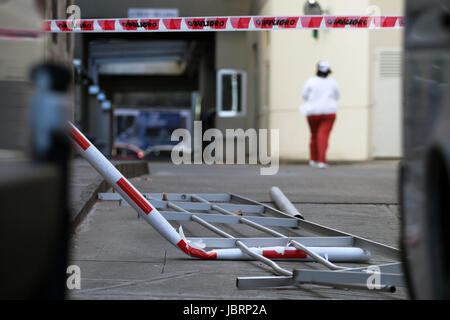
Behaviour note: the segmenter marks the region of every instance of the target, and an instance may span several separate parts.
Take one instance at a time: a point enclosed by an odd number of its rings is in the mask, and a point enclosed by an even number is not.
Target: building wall
[[[216,72],[222,69],[235,69],[247,71],[247,97],[246,114],[242,116],[225,118],[218,116],[216,120],[217,127],[223,130],[229,128],[241,128],[245,129],[252,128],[267,128],[268,110],[268,101],[269,75],[268,69],[270,53],[268,47],[270,32],[264,31],[259,32],[220,32],[216,34]],[[250,14],[270,14],[272,2],[268,1],[252,1]]]
[[[338,81],[342,92],[336,124],[331,136],[328,156],[329,160],[365,160],[376,156],[375,145],[387,144],[400,139],[401,130],[399,122],[391,119],[395,109],[397,119],[400,111],[400,103],[385,103],[391,109],[375,110],[375,73],[374,64],[375,52],[381,47],[401,47],[401,31],[330,30],[319,32],[319,39],[314,39],[311,31],[271,31],[216,33],[215,71],[224,68],[241,69],[247,71],[247,112],[245,116],[230,118],[217,118],[216,124],[220,129],[231,128],[271,128],[280,130],[280,150],[282,159],[293,160],[309,159],[309,130],[305,117],[299,113],[298,107],[304,103],[301,94],[302,87],[307,78],[315,74],[316,63],[320,60],[328,60],[334,72],[332,76]],[[261,15],[303,15],[303,5],[305,1],[289,0],[232,1],[229,5],[220,1],[208,2],[208,5],[200,5],[201,0],[186,4],[178,0],[172,0],[165,3],[163,7],[179,7],[181,16],[206,15],[244,15],[248,14]],[[325,14],[349,15],[371,14],[375,5],[383,9],[377,14],[402,14],[403,1],[373,0],[319,0]],[[116,0],[113,7],[104,1],[100,5],[92,6],[86,1],[75,1],[81,5],[83,16],[97,17],[106,16],[125,16],[128,6],[143,7],[157,7],[162,5],[156,1],[137,1],[130,5]],[[380,129],[393,139],[374,139],[377,133]],[[379,125],[387,122],[388,118],[393,121],[384,128]],[[398,156],[397,152],[389,151],[391,156]]]
[[[330,62],[333,72],[332,76],[336,79],[341,89],[341,96],[336,122],[330,138],[330,144],[327,155],[329,160],[344,161],[366,160],[373,157],[373,124],[377,126],[391,115],[387,114],[379,116],[376,124],[372,120],[374,77],[374,50],[381,46],[401,47],[401,31],[328,30],[319,32],[319,39],[314,39],[311,31],[293,31],[256,32],[247,37],[258,43],[260,64],[259,71],[260,78],[249,77],[250,82],[257,81],[260,92],[258,110],[259,126],[280,130],[280,157],[286,160],[302,160],[309,158],[309,130],[306,119],[297,109],[304,102],[301,96],[301,90],[305,81],[316,73],[316,65],[319,60],[326,60]],[[344,1],[320,0],[324,14],[349,15],[374,14],[374,4],[383,9],[380,14],[403,14],[401,1],[372,1],[352,0]],[[266,15],[303,15],[303,4],[295,0],[286,0],[280,1],[268,0],[253,14]],[[396,139],[400,134],[400,124],[394,121],[389,130]],[[397,103],[395,108],[401,107]]]
[[[257,110],[257,125],[259,128],[266,129],[270,128],[270,104],[272,93],[271,86],[272,82],[271,59],[271,43],[272,31],[262,31],[260,32],[254,32],[250,33],[252,40],[252,45],[257,45],[257,50],[256,54],[258,58],[257,66],[258,72],[252,81],[256,82],[257,91],[255,95],[257,99],[255,107]],[[270,15],[273,10],[273,1],[266,0],[260,2],[260,6],[252,13],[258,15]]]
[[[74,35],[69,33],[63,33],[59,34],[50,34],[45,37],[45,60],[66,65],[71,68],[72,64],[74,47]],[[66,19],[71,15],[66,12],[68,8],[74,1],[72,0],[47,0],[45,16],[48,19]]]
[[[52,41],[51,34],[37,39],[16,39],[0,38],[0,95],[2,99],[0,106],[0,149],[12,149],[27,150],[29,138],[29,108],[32,91],[32,86],[30,82],[30,72],[33,66],[46,60],[62,63],[71,66],[72,54],[71,38],[66,36],[58,36],[57,41]],[[47,0],[45,12],[40,12],[34,1],[26,0],[14,0],[0,3],[0,28],[35,30],[41,30],[43,15],[47,18],[52,18],[52,4],[58,3],[57,14],[58,18],[66,17],[66,7],[72,1],[53,1]]]
[[[371,135],[370,144],[370,150],[372,157],[383,158],[399,157],[402,156],[402,96],[401,92],[402,88],[401,59],[403,47],[403,32],[398,30],[378,30],[370,33],[370,75],[369,79],[370,97],[370,131]],[[375,13],[383,15],[395,15],[404,13],[404,1],[374,0],[370,0],[370,4]],[[390,58],[386,63],[392,70],[388,71],[388,77],[382,74],[380,68],[380,53],[389,53],[394,54],[394,58]],[[400,53],[396,59],[395,52]]]
[[[247,45],[247,33],[245,32],[236,33],[226,32],[220,32],[216,34],[216,72],[222,69],[233,69],[242,70],[248,73],[251,71],[249,64],[250,60],[248,56]],[[245,128],[252,126],[251,121],[251,116],[254,110],[251,106],[251,95],[250,89],[247,84],[247,110],[245,115],[234,117],[221,117],[217,115],[216,120],[216,125],[218,129],[224,130],[228,128]]]
[[[256,129],[263,128],[268,128],[269,112],[268,104],[270,77],[268,66],[270,65],[269,61],[270,51],[268,50],[270,39],[270,32],[264,31],[259,32],[220,32],[216,34],[216,73],[221,69],[235,69],[245,71],[247,75],[246,110],[244,115],[233,117],[221,117],[217,114],[216,121],[216,127],[225,133],[225,129],[234,129],[241,128],[245,130],[252,128]],[[255,0],[251,2],[250,10],[247,14],[270,14],[272,3],[266,0],[259,1]],[[247,15],[244,12],[239,15]]]
[[[30,68],[44,57],[44,41],[41,39],[34,40],[28,39],[18,39],[0,38],[0,94],[1,98],[0,109],[0,149],[26,149],[28,138],[28,113],[29,97],[31,93],[31,86],[29,82],[29,76]],[[39,30],[41,26],[41,17],[33,1],[25,0],[17,0],[0,3],[0,28],[22,29]]]
[[[280,129],[280,158],[291,160],[308,159],[309,155],[309,131],[306,119],[298,110],[299,106],[304,103],[300,93],[306,80],[316,72],[316,65],[319,60],[329,60],[333,72],[332,76],[336,79],[341,89],[341,95],[336,123],[331,135],[328,156],[329,160],[366,160],[369,156],[369,89],[368,85],[369,55],[369,33],[364,31],[329,30],[319,32],[319,39],[314,39],[311,31],[280,31],[272,32],[270,48],[271,54],[270,117],[270,127]],[[321,0],[320,4],[327,14],[359,14],[365,11],[368,5],[367,1],[356,0],[348,1],[329,1]],[[292,0],[273,1],[273,7],[272,14],[277,15],[294,14],[303,14],[302,9],[298,1]]]

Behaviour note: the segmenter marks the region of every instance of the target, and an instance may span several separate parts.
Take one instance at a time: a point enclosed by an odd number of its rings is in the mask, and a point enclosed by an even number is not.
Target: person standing
[[[330,66],[327,61],[320,61],[317,66],[317,72],[316,76],[309,78],[304,85],[302,92],[302,96],[306,103],[300,107],[300,110],[307,118],[311,133],[310,148],[310,160],[309,164],[314,167],[323,168],[328,167],[326,160],[326,153],[328,146],[328,140],[336,118],[337,106],[337,101],[340,96],[340,91],[337,82],[330,76],[331,72]]]

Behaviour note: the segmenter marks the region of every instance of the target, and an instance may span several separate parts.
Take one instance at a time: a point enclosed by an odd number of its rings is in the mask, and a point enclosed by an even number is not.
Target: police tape
[[[68,20],[46,20],[44,23],[44,31],[53,33],[78,32],[177,32],[204,31],[254,31],[306,29],[318,30],[337,29],[403,29],[405,22],[404,16],[232,16],[230,17],[194,17],[172,18],[158,18],[136,19],[127,18],[119,19],[90,19]]]

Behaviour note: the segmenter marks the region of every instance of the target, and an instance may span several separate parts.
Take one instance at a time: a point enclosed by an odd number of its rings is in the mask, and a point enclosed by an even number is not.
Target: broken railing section
[[[187,221],[195,221],[224,238],[213,237],[187,238],[187,241],[198,244],[200,248],[233,248],[237,253],[239,249],[254,259],[264,263],[272,268],[277,276],[251,277],[238,277],[237,282],[238,289],[251,289],[300,285],[304,283],[340,287],[362,289],[372,289],[367,285],[374,281],[373,290],[393,292],[397,286],[404,286],[404,279],[400,262],[385,265],[354,268],[339,266],[323,258],[310,249],[327,247],[330,253],[335,247],[362,250],[353,246],[357,243],[364,248],[369,247],[379,254],[395,260],[398,250],[372,241],[351,235],[297,218],[268,206],[235,194],[187,194],[143,193],[144,197],[150,200],[153,204],[167,220],[180,222]],[[285,237],[279,232],[267,228],[267,232],[275,237],[245,238],[235,238],[212,224],[242,224],[242,218],[266,227],[300,228],[304,231],[328,235],[311,237],[305,236]],[[273,261],[277,258],[278,252],[246,252],[247,248],[254,247],[262,247],[267,250],[271,247],[281,247],[285,248],[293,245],[297,248],[304,248],[309,257],[307,260],[295,259],[297,261],[315,261],[322,264],[330,270],[286,270]],[[118,193],[99,193],[99,199],[105,201],[119,201],[121,205],[128,205]],[[243,215],[236,215],[231,212],[240,207]],[[213,213],[213,204],[215,209],[219,209],[221,214]],[[369,272],[379,268],[379,274]],[[345,261],[345,257],[340,255],[341,260]]]
[[[73,124],[69,122],[70,128],[70,135],[76,149],[137,212],[167,240],[187,254],[191,256],[203,259],[238,260],[245,260],[256,258],[265,263],[273,266],[272,262],[268,263],[267,259],[291,259],[307,261],[310,259],[305,251],[297,248],[276,246],[264,248],[250,248],[241,242],[237,240],[235,246],[239,249],[232,248],[212,250],[208,252],[204,251],[201,245],[185,239],[181,227],[178,233],[161,214],[101,153]],[[342,261],[342,257],[349,262],[367,261],[370,257],[369,252],[355,248],[326,248],[308,248],[318,255],[323,255],[324,259]],[[245,218],[240,218],[240,223],[246,224],[255,228],[276,236],[286,237],[277,232]],[[235,214],[215,204],[211,204],[207,200],[193,195],[193,199],[204,203],[222,214],[234,215]],[[218,229],[202,219],[201,224],[211,230]],[[200,221],[198,217],[194,220]]]
[[[278,187],[274,186],[269,190],[269,194],[272,200],[281,211],[290,215],[297,218],[304,219],[303,215],[298,211],[295,207],[284,194]]]
[[[70,124],[70,134],[75,147],[86,160],[111,184],[118,194],[99,194],[100,199],[109,200],[124,200],[131,206],[167,240],[188,255],[202,259],[237,260],[246,260],[253,259],[268,265],[279,276],[238,278],[237,285],[242,289],[297,285],[305,283],[361,288],[368,288],[365,283],[371,275],[366,273],[368,268],[347,268],[335,265],[331,262],[368,262],[370,258],[369,248],[378,253],[383,253],[390,258],[398,256],[398,250],[369,240],[345,233],[301,219],[295,211],[285,213],[255,201],[233,194],[141,194],[86,138],[77,128]],[[168,220],[181,221],[194,221],[217,234],[223,238],[186,238],[181,227],[178,232],[169,224]],[[271,238],[236,238],[215,226],[211,223],[244,224],[274,237]],[[400,267],[393,271],[391,267],[380,266],[383,281],[372,289],[394,291],[396,286],[403,285],[403,274],[397,272]],[[272,260],[315,261],[334,271],[305,270],[286,270]],[[306,231],[326,235],[326,237],[289,237],[268,227],[299,227]],[[261,217],[244,215],[243,213],[274,214],[280,217]],[[285,205],[294,207],[280,190]],[[171,209],[175,211],[158,211],[158,209]],[[203,248],[218,248],[207,252]],[[189,210],[199,210],[207,213],[192,212]],[[225,203],[233,200],[238,203]],[[357,249],[354,245],[363,247]]]
[[[317,270],[302,270],[294,269],[291,276],[273,276],[251,277],[238,277],[236,286],[240,289],[257,289],[311,284],[339,287],[371,290],[386,291],[392,293],[396,291],[396,287],[406,287],[402,263],[393,263],[375,266],[358,268],[348,268],[339,271]]]

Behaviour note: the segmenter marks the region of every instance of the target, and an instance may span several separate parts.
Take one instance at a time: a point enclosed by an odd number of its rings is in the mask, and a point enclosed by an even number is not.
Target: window
[[[223,69],[218,71],[217,78],[217,103],[218,115],[222,117],[232,117],[245,115],[246,111],[246,71]]]

